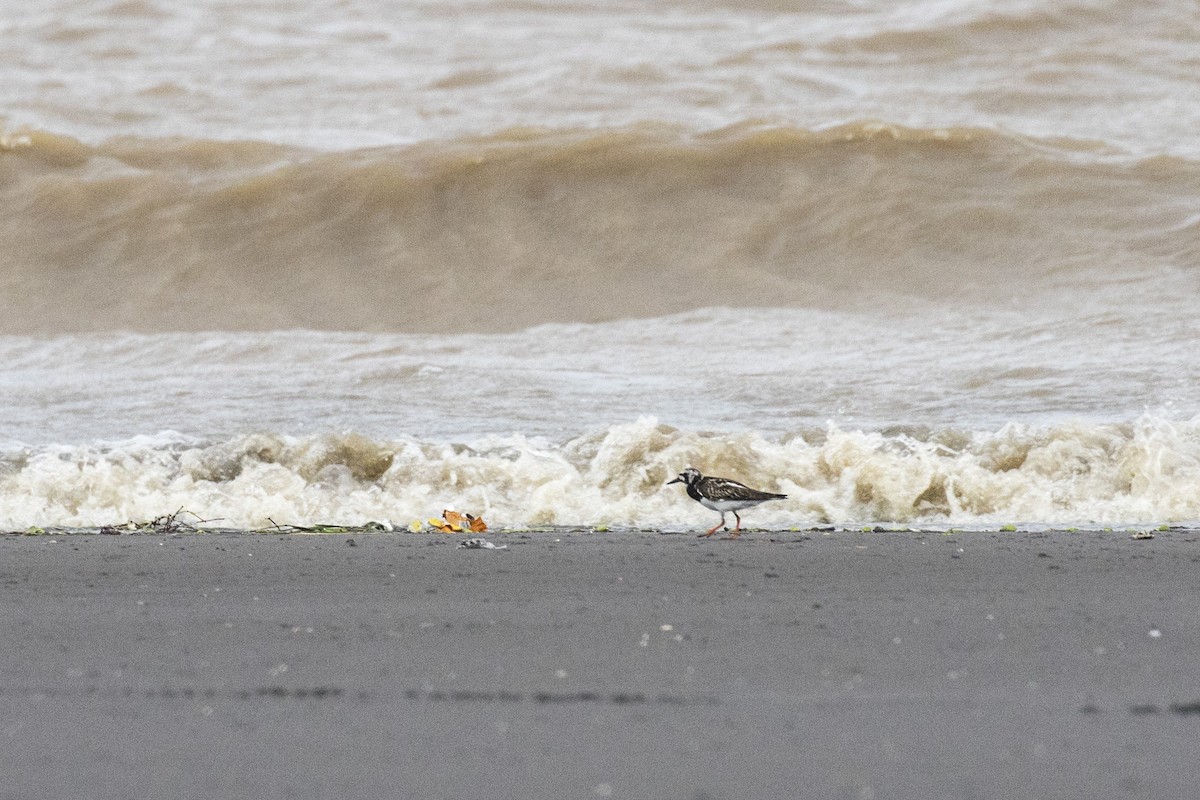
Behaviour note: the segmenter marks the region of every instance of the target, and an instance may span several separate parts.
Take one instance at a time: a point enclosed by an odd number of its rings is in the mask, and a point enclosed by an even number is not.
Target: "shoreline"
[[[459,549],[468,535],[389,533],[0,536],[0,605],[7,645],[0,656],[1,797],[412,797],[845,798],[1186,797],[1200,773],[1199,587],[1200,529],[1172,528],[1140,541],[1125,532],[748,532],[738,540],[568,530],[488,534],[504,551]]]
[[[176,522],[172,514],[147,522],[130,522],[113,525],[70,526],[62,525],[33,525],[24,529],[0,525],[0,537],[75,536],[144,536],[225,535],[274,536],[293,535],[369,535],[392,536],[476,537],[551,535],[637,536],[641,535],[701,537],[705,526],[663,528],[659,527],[551,525],[526,527],[491,527],[480,533],[466,531],[438,531],[419,520],[425,527],[419,530],[391,523],[369,522],[359,525],[328,523],[304,525],[283,523],[258,528],[226,527]],[[1159,534],[1200,532],[1200,523],[1135,523],[1113,524],[1082,523],[1073,527],[1055,523],[970,525],[840,524],[826,523],[786,528],[742,527],[740,539],[754,537],[774,542],[797,536],[824,536],[858,534],[903,534],[923,536],[996,534],[1000,535],[1057,534],[1143,534],[1137,538],[1152,539]],[[727,525],[714,539],[727,538],[734,528]]]

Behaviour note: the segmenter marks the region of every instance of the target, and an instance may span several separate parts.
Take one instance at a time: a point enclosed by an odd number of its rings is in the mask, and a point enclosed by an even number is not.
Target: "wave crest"
[[[338,153],[316,153],[267,144],[121,139],[94,148],[47,133],[9,134],[0,150],[0,245],[6,253],[6,292],[0,295],[0,332],[314,329],[424,332],[514,330],[537,324],[665,315],[713,305],[843,308],[877,308],[923,302],[1006,302],[1069,283],[1079,288],[1149,281],[1165,267],[1194,270],[1194,192],[1200,166],[1180,158],[1131,163],[1109,158],[1089,143],[1033,141],[975,128],[913,129],[876,121],[814,131],[750,123],[698,136],[660,125],[582,132],[515,130],[488,137]]]

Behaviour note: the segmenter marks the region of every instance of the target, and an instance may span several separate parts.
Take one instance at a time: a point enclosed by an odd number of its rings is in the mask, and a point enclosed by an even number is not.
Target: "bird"
[[[689,496],[707,508],[721,512],[721,521],[699,537],[710,537],[725,524],[725,513],[732,511],[737,521],[734,532],[730,534],[730,538],[738,538],[741,532],[739,511],[756,506],[765,501],[786,498],[785,494],[765,492],[753,489],[731,479],[702,475],[699,470],[689,467],[666,484],[684,483]]]

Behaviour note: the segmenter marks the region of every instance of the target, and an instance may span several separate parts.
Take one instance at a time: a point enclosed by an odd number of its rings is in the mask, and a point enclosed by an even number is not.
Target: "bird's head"
[[[688,486],[690,486],[696,482],[701,478],[701,473],[695,468],[688,467],[674,479],[668,482],[668,485],[681,482]]]

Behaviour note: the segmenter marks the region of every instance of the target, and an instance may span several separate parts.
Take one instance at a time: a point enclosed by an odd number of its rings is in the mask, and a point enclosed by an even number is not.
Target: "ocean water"
[[[399,526],[455,508],[482,514],[495,527],[571,525],[680,530],[711,526],[714,516],[665,483],[688,465],[790,496],[746,513],[752,527],[894,524],[931,526],[1196,524],[1200,518],[1200,15],[1193,2],[934,0],[908,3],[675,0],[480,0],[453,2],[49,1],[6,8],[0,18],[0,529],[117,524],[184,510],[224,527],[381,521]]]

